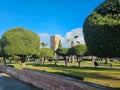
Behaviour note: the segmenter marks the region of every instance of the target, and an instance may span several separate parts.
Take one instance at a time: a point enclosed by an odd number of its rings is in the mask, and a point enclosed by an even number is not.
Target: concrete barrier
[[[17,78],[18,79],[31,84],[44,90],[113,90],[112,88],[106,87],[99,85],[90,83],[75,79],[62,76],[49,73],[41,71],[38,71],[30,69],[25,69],[27,68],[20,70],[10,67],[4,66],[0,66],[0,71],[1,71]]]

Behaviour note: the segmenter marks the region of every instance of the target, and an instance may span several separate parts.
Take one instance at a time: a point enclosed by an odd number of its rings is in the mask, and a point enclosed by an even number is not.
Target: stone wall
[[[0,71],[1,71],[17,78],[18,79],[31,84],[44,90],[109,90],[112,88],[105,87],[100,85],[89,83],[83,81],[70,78],[58,75],[52,74],[45,72],[39,71],[28,69],[19,70],[11,67],[4,66],[0,66]]]

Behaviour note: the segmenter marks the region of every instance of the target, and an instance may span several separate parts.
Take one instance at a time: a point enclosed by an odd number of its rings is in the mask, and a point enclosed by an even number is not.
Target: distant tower
[[[58,47],[59,43],[61,39],[60,40],[60,36],[56,35],[55,36],[51,36],[50,39],[50,48],[54,50],[55,51]]]

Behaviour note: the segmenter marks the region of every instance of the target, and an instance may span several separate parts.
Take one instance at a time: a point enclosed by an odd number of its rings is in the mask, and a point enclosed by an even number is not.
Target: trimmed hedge
[[[105,0],[105,2],[104,2],[93,11],[86,19],[84,23],[83,28],[84,38],[88,49],[91,53],[93,55],[100,57],[119,57],[120,55],[120,0]]]

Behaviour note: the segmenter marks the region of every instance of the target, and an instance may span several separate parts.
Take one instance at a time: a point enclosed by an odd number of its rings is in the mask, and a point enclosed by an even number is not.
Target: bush
[[[91,53],[93,55],[100,57],[119,57],[120,55],[120,0],[105,0],[105,2],[104,2],[93,11],[92,14],[89,15],[86,19],[84,23],[83,28],[84,38],[88,49]]]

